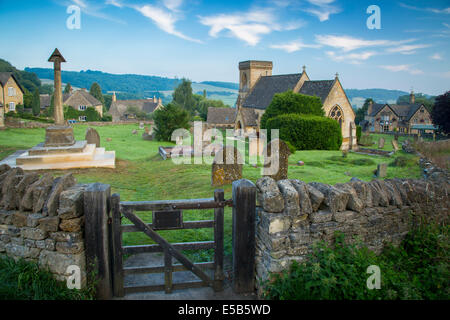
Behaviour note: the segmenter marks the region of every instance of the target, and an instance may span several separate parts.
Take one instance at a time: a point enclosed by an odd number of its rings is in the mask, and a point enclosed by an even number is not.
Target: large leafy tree
[[[355,119],[355,123],[359,125],[360,121],[364,120],[364,117],[368,109],[370,102],[374,103],[373,99],[371,98],[367,98],[364,103],[362,107],[356,110],[355,111],[356,116]]]
[[[190,117],[188,112],[180,107],[174,103],[169,103],[165,108],[157,110],[153,114],[153,118],[155,126],[155,138],[159,141],[170,141],[173,131],[180,128],[189,129],[190,127],[189,121]]]
[[[102,92],[102,90],[99,84],[95,82],[91,85],[90,91],[89,93],[102,103],[103,107],[104,105],[104,98]]]
[[[33,94],[32,105],[32,112],[34,116],[38,116],[40,113],[40,97],[39,90],[36,88]]]
[[[435,125],[439,126],[441,131],[446,134],[450,133],[450,91],[448,91],[444,94],[436,97],[435,101],[434,106],[431,113],[432,120]]]
[[[64,92],[66,94],[71,92],[72,88],[71,84],[69,83],[67,83],[65,87]]]
[[[211,107],[219,108],[230,107],[222,102],[224,101],[218,100],[203,99],[198,105],[198,111],[201,118],[206,121],[207,120],[208,108]]]
[[[324,116],[324,112],[322,108],[322,104],[320,98],[316,97],[299,94],[291,91],[287,91],[283,93],[275,94],[272,101],[266,110],[264,114],[261,119],[261,127],[266,128],[266,123],[269,119],[285,114],[300,114],[307,115]]]
[[[178,87],[176,87],[173,93],[173,99],[172,103],[174,103],[191,114],[191,115],[195,113],[196,103],[199,99],[193,95],[191,81],[186,79],[182,79],[182,81]]]

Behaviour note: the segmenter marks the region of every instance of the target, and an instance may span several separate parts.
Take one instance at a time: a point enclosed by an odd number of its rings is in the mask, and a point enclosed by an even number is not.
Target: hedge
[[[261,126],[263,129],[266,128],[266,124],[269,119],[279,116],[283,114],[301,114],[306,115],[306,114],[318,116],[325,116],[320,98],[313,96],[308,96],[292,92],[293,91],[286,91],[286,92],[275,94],[272,101],[264,113],[261,119]]]
[[[269,119],[266,124],[268,132],[272,129],[279,129],[279,138],[292,144],[297,150],[339,150],[343,140],[340,126],[337,121],[329,118],[311,115],[285,114]]]

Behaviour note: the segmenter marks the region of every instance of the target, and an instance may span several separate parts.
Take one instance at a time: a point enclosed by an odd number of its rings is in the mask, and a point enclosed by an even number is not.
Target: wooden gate
[[[209,286],[216,291],[222,291],[224,277],[223,272],[224,230],[224,206],[232,206],[232,200],[224,200],[224,190],[215,190],[214,198],[164,201],[120,202],[120,197],[117,193],[111,196],[112,219],[111,224],[112,262],[112,272],[114,296],[121,297],[128,293],[155,291],[164,291],[169,294],[173,290]],[[170,243],[158,234],[156,230],[193,229],[199,228],[214,228],[214,241],[182,243]],[[164,252],[164,267],[123,267],[123,254]],[[164,273],[165,283],[161,285],[131,286],[124,287],[124,276],[128,274],[141,274],[144,273]],[[122,236],[123,232],[142,232],[157,243],[152,245],[122,246]],[[180,250],[197,250],[199,249],[214,249],[214,261],[203,263],[192,263]],[[183,210],[198,210],[201,209],[214,209],[214,220],[190,221],[183,221]],[[172,283],[172,272],[191,271],[202,280],[201,281],[182,283]],[[153,211],[153,220],[151,224],[147,224],[134,213],[140,211]],[[202,270],[206,268],[212,268],[215,274],[212,278]],[[121,225],[122,216],[131,221],[133,225]],[[176,258],[181,264],[172,265],[172,257]]]

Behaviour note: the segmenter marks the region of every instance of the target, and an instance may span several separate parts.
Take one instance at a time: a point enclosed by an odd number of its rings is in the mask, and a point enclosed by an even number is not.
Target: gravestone
[[[380,163],[382,164],[378,164],[377,169],[376,176],[380,178],[386,177],[387,173],[387,163]]]
[[[146,126],[144,129],[145,133],[149,134],[150,133],[150,129]]]
[[[288,158],[291,153],[289,148],[285,142],[279,139],[274,139],[267,145],[265,154],[266,156],[264,160],[263,176],[268,176],[272,178],[277,181],[280,180],[287,179],[288,173]],[[273,150],[272,149],[277,147],[278,144],[278,150]],[[272,151],[274,151],[273,155]]]
[[[140,122],[139,129],[142,129],[140,130],[144,129],[144,123],[142,122]]]
[[[379,149],[383,149],[384,148],[385,140],[384,138],[380,138],[378,142],[378,147]]]
[[[359,143],[360,145],[365,146],[371,146],[372,144],[372,138],[369,133],[364,133],[361,137]]]
[[[225,146],[218,151],[215,156],[212,166],[212,176],[211,174],[212,183],[211,181],[212,186],[219,186],[227,184],[230,184],[234,181],[242,179],[243,161],[242,157],[238,150],[231,146]]]
[[[100,147],[100,137],[98,133],[95,129],[91,128],[88,128],[86,131],[85,140],[86,140],[88,144],[95,144],[97,149],[98,148]]]
[[[399,151],[399,147],[397,142],[396,140],[392,140],[392,142],[391,142],[394,149],[394,153],[395,152]]]
[[[152,134],[149,132],[145,131],[142,135],[143,140],[152,141],[153,139],[153,134]]]
[[[137,133],[137,130],[133,130],[132,133],[134,135],[138,134]]]

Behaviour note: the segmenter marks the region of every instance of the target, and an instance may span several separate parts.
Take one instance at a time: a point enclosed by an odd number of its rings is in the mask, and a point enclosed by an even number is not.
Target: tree
[[[417,103],[424,104],[427,109],[430,110],[432,109],[434,102],[436,97],[430,96],[432,97],[427,97],[427,96],[421,93],[417,93],[416,95],[415,93],[415,103]],[[404,96],[400,96],[397,100],[397,104],[403,105],[404,104],[409,104],[410,102],[410,95],[402,95]]]
[[[283,114],[298,114],[309,115],[324,116],[324,112],[322,108],[322,104],[320,98],[316,97],[308,96],[292,92],[293,91],[287,91],[283,93],[275,94],[272,101],[266,110],[264,114],[261,119],[261,128],[266,128],[265,125],[268,119],[276,117]]]
[[[191,81],[186,79],[182,79],[182,81],[178,87],[174,89],[173,96],[173,100],[172,102],[176,104],[183,109],[187,111],[192,115],[195,111],[195,99],[193,95],[191,83]]]
[[[38,88],[36,88],[33,94],[32,107],[32,112],[34,116],[38,116],[40,113],[40,96]]]
[[[32,108],[33,102],[33,93],[29,91],[26,89],[24,89],[24,96],[23,94],[24,106],[26,108]]]
[[[201,118],[205,121],[207,120],[208,108],[211,107],[220,108],[229,107],[229,106],[224,104],[221,100],[217,100],[203,99],[198,105],[198,111]]]
[[[94,82],[91,86],[90,91],[89,93],[102,103],[103,107],[104,105],[104,100],[101,87],[100,86],[98,83]]]
[[[173,131],[180,128],[189,129],[190,127],[189,121],[190,117],[188,112],[180,107],[174,103],[169,103],[165,108],[157,110],[153,114],[153,118],[155,126],[155,138],[159,141],[170,141]]]
[[[450,91],[448,91],[444,94],[436,97],[434,105],[431,114],[432,120],[434,124],[440,127],[440,131],[446,134],[450,133]]]
[[[66,94],[70,93],[72,91],[72,87],[70,83],[67,83],[65,87],[64,92]]]
[[[371,98],[367,98],[364,103],[363,106],[355,111],[356,116],[355,119],[355,123],[359,125],[360,121],[364,120],[364,117],[368,109],[370,102],[374,103],[373,99]]]
[[[44,84],[40,87],[39,92],[40,90],[40,94],[47,94],[52,95],[54,91],[54,89],[53,85],[48,84]]]

